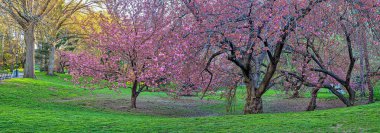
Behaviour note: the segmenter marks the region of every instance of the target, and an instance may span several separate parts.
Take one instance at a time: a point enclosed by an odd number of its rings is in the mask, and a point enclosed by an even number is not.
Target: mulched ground
[[[142,99],[141,98],[137,100],[137,109],[130,108],[130,99],[105,100],[97,101],[95,102],[97,106],[114,110],[123,111],[134,112],[146,114],[155,115],[174,117],[186,117],[207,116],[214,116],[221,115],[216,113],[202,110],[201,106],[213,105],[219,103],[216,101],[195,100],[191,99],[176,99],[164,98]]]
[[[137,109],[130,108],[130,99],[116,99],[108,98],[104,96],[98,96],[101,98],[95,98],[91,100],[78,98],[74,99],[65,99],[58,102],[70,102],[91,108],[95,108],[102,109],[118,111],[123,112],[128,112],[151,115],[155,115],[173,117],[194,117],[213,116],[217,116],[229,114],[242,114],[242,109],[236,108],[236,111],[232,113],[227,113],[222,110],[226,109],[222,106],[214,106],[217,105],[222,105],[226,102],[222,101],[206,100],[199,100],[199,98],[190,98],[188,97],[180,99],[175,99],[164,97],[153,97],[145,98],[139,97],[137,100]],[[269,97],[264,99],[264,113],[273,113],[296,112],[305,111],[307,106],[310,99],[308,98],[293,98]],[[317,110],[329,109],[333,108],[346,107],[343,103],[337,99],[330,100],[326,99],[317,99]],[[365,104],[365,99],[357,101],[357,104]],[[203,107],[210,107],[208,106],[219,107],[217,108],[206,109]]]

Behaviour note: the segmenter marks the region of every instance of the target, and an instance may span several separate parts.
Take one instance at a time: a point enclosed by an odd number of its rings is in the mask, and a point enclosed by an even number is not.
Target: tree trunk
[[[352,46],[353,46],[352,43],[351,37],[346,27],[343,23],[341,23],[342,27],[343,28],[347,43],[347,48],[349,55],[350,62],[348,68],[346,77],[345,82],[346,83],[341,83],[346,89],[349,94],[349,102],[347,106],[353,106],[355,101],[355,90],[352,90],[354,89],[350,87],[350,83],[352,72],[353,71],[356,59],[354,58]]]
[[[246,102],[244,109],[244,114],[254,114],[263,113],[263,107],[262,98],[260,97],[254,97],[251,95],[247,95]],[[252,94],[252,90],[250,93]]]
[[[61,62],[60,61],[58,71],[56,72],[63,74],[64,74],[64,64]]]
[[[253,88],[251,79],[247,76],[244,78],[244,82],[246,86],[246,90],[247,94],[246,97],[246,102],[244,108],[244,114],[252,114],[253,112],[251,100],[253,92],[252,92],[254,88]]]
[[[131,108],[137,108],[136,104],[137,96],[132,94],[131,101]]]
[[[355,94],[356,96],[355,92],[350,86],[346,86],[347,88],[347,89],[349,96],[349,102],[350,106],[353,106],[355,102]]]
[[[363,39],[363,53],[365,65],[366,73],[365,79],[366,77],[366,82],[368,89],[369,92],[368,103],[373,103],[374,101],[374,92],[373,87],[371,82],[370,71],[371,73],[370,66],[369,58],[368,54],[368,50],[367,46],[368,46],[366,39]],[[365,30],[362,33],[363,37],[367,38]],[[362,29],[364,30],[366,29]]]
[[[4,45],[5,35],[2,35],[1,47],[0,48],[1,48],[0,59],[0,69],[4,69],[2,68],[5,63],[4,62]]]
[[[329,87],[326,89],[328,89],[342,101],[347,107],[352,106],[350,103],[351,103],[349,99],[345,98],[344,95],[343,95],[334,88],[333,87]]]
[[[246,89],[247,93],[246,102],[244,109],[244,114],[254,114],[263,113],[263,105],[261,95],[256,89],[257,88],[254,88],[252,80],[250,78],[246,77],[244,80],[244,81],[246,85]]]
[[[34,24],[32,24],[28,27],[22,30],[24,30],[24,35],[26,47],[26,58],[24,70],[24,78],[35,78],[35,73],[34,68],[35,64],[34,55],[35,46],[34,44],[35,40],[34,35]]]
[[[255,97],[257,98],[253,98],[253,113],[256,114],[263,113],[263,107],[262,98],[260,97]]]
[[[225,95],[226,97],[227,103],[226,108],[226,112],[231,112],[235,110],[234,105],[234,103],[236,99],[236,95],[237,85],[238,87],[237,83],[233,86],[228,87],[227,94]]]
[[[289,95],[289,88],[288,87],[284,87],[285,91],[285,95]],[[283,86],[284,86],[284,85],[283,84]]]
[[[9,55],[10,54],[14,57],[15,57],[14,50],[15,49],[13,43],[12,45],[10,41],[10,45],[8,53],[9,51]],[[14,62],[16,62],[12,59],[10,59],[10,72],[12,73],[14,69]]]
[[[369,92],[368,103],[374,103],[374,92],[370,77],[368,75],[370,73],[366,72],[368,73],[366,78],[367,78],[367,84]]]
[[[360,96],[363,97],[365,96],[365,78],[364,74],[365,76],[365,72],[364,68],[365,70],[364,59],[364,48],[362,47],[365,47],[362,41],[361,43],[359,52],[360,56]]]
[[[46,64],[47,64],[46,55],[41,55],[42,57],[39,62],[40,64],[40,72],[44,72],[47,70],[46,67],[47,69]]]
[[[137,88],[138,82],[135,80],[133,83],[132,89],[131,100],[131,108],[137,108],[136,104],[137,96],[138,98]]]
[[[296,88],[293,94],[290,98],[300,98],[299,94],[299,90],[297,89]],[[297,86],[297,88],[298,88],[298,87]]]
[[[55,47],[53,44],[50,49],[48,67],[48,71],[47,75],[52,76],[54,76],[54,71],[55,57]]]
[[[290,98],[300,98],[299,90],[300,90],[302,86],[302,82],[301,84],[297,85],[299,84],[296,84],[296,87],[293,94]]]
[[[251,77],[251,73],[250,72],[246,72],[244,80],[244,82],[246,86],[247,92],[246,103],[244,109],[244,114],[252,114],[263,113],[263,107],[261,95],[263,95],[258,91],[258,87],[259,87],[261,71],[260,72],[261,65],[267,54],[263,53],[259,56],[255,58],[255,65],[256,65],[253,73],[253,77]],[[264,82],[267,83],[264,80],[262,83]],[[267,86],[269,83],[268,81],[268,83]]]
[[[313,89],[311,94],[311,98],[309,104],[307,108],[307,111],[314,111],[316,109],[317,105],[317,101],[315,100],[317,100],[317,96],[318,92],[320,89],[321,88],[317,88],[317,87]]]

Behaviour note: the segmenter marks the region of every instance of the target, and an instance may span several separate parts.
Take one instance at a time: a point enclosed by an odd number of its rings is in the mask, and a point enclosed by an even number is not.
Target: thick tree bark
[[[26,47],[26,58],[24,70],[24,78],[35,78],[35,73],[34,68],[35,64],[34,55],[35,46],[34,44],[35,40],[34,35],[34,24],[30,24],[27,28],[24,29],[24,35]]]
[[[138,83],[136,80],[133,82],[132,90],[131,99],[131,108],[137,108],[136,103],[138,95],[137,89]]]
[[[355,102],[355,97],[356,93],[355,92],[350,86],[346,86],[347,90],[349,94],[349,106],[353,106]]]
[[[316,102],[317,98],[318,91],[321,89],[317,87],[313,89],[311,94],[311,98],[309,104],[307,108],[307,111],[314,111],[316,109],[317,105],[317,100]]]
[[[263,113],[263,105],[261,95],[259,97],[256,91],[256,94],[253,93],[255,92],[251,90],[253,90],[251,86],[247,87],[247,92],[246,103],[244,109],[244,114],[254,114]]]
[[[247,91],[246,102],[244,108],[244,114],[254,114],[263,113],[263,107],[261,95],[257,90],[257,88],[255,88],[253,80],[247,75],[244,78],[244,82],[246,86],[246,93]]]
[[[55,47],[56,46],[52,45],[49,52],[50,52],[49,55],[49,59],[48,64],[49,62],[48,67],[48,71],[47,75],[52,76],[54,76],[54,71],[55,57]]]
[[[266,72],[262,82],[260,84],[259,88],[255,88],[251,79],[249,76],[245,76],[245,81],[247,92],[246,102],[244,110],[244,114],[252,114],[263,113],[263,109],[262,100],[261,96],[267,91],[267,88],[276,70],[277,64],[279,60],[279,57],[281,53],[280,51],[278,54],[278,56],[276,55],[275,61],[269,64],[269,65]],[[282,46],[278,46],[281,48],[277,48],[277,50],[282,49],[283,44]]]
[[[262,98],[261,97],[257,97],[252,99],[253,103],[253,113],[256,114],[263,113],[263,107]]]
[[[243,70],[245,74],[245,83],[247,87],[247,93],[246,104],[244,110],[244,114],[250,114],[254,113],[255,114],[259,113],[263,113],[262,100],[261,96],[268,90],[268,87],[275,72],[277,68],[277,65],[280,60],[281,54],[285,43],[284,43],[288,34],[289,33],[285,33],[285,34],[281,36],[282,40],[282,41],[278,43],[276,48],[274,52],[274,54],[267,52],[269,59],[270,62],[268,66],[264,76],[257,89],[256,87],[255,87],[252,80],[250,68],[246,69],[243,69]]]
[[[246,76],[244,79],[244,82],[246,86],[246,91],[247,93],[246,98],[246,102],[244,108],[244,114],[252,114],[253,110],[252,112],[252,106],[251,99],[253,91],[254,88],[253,88],[251,79],[250,78]]]

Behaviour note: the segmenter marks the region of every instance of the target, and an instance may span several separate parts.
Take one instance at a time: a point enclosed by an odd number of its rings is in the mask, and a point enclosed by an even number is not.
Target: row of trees
[[[266,1],[238,0],[109,0],[102,1],[78,0],[67,1],[59,0],[18,1],[14,0],[2,0],[0,4],[3,17],[13,18],[15,30],[20,37],[16,41],[24,40],[25,50],[17,46],[17,53],[25,53],[25,77],[34,78],[34,50],[36,39],[42,56],[39,60],[47,69],[49,75],[53,75],[54,64],[62,71],[69,61],[69,70],[74,82],[85,88],[107,88],[114,89],[131,87],[131,107],[136,108],[136,99],[140,93],[148,88],[161,88],[161,90],[180,95],[188,95],[194,92],[202,92],[202,98],[208,91],[226,87],[232,92],[242,82],[246,88],[244,114],[263,113],[262,96],[271,88],[279,84],[294,90],[293,97],[297,97],[302,86],[312,88],[312,97],[307,110],[315,110],[318,91],[322,88],[327,88],[348,106],[354,106],[358,90],[363,96],[368,89],[369,103],[373,102],[373,83],[379,79],[379,42],[380,2],[373,0],[270,0]],[[92,13],[92,6],[100,3],[104,4],[107,12]],[[72,48],[66,47],[66,51],[56,51],[56,48],[76,44],[76,50],[72,53]],[[338,84],[349,94],[347,98],[335,89]],[[59,63],[55,62],[56,54],[60,54]],[[169,88],[174,86],[174,90]]]
[[[78,40],[78,38],[83,38],[83,32],[71,32],[79,27],[72,26],[80,23],[73,18],[80,17],[84,13],[90,13],[93,7],[97,5],[100,1],[90,0],[35,0],[31,1],[9,0],[1,0],[0,5],[1,16],[4,25],[11,26],[11,29],[7,27],[2,27],[3,39],[7,36],[6,40],[15,40],[20,41],[8,46],[8,48],[13,49],[18,46],[23,47],[25,52],[17,52],[20,54],[25,54],[24,59],[20,58],[23,62],[24,74],[24,78],[35,78],[35,50],[37,46],[39,52],[38,59],[44,59],[47,55],[48,57],[46,61],[42,60],[42,71],[46,67],[48,75],[54,75],[55,54],[56,49],[65,44],[69,43],[71,39]],[[5,47],[5,42],[1,44]],[[48,50],[50,52],[45,52],[44,50]],[[2,61],[6,61],[4,57]],[[16,39],[12,38],[19,37]]]
[[[16,27],[10,23],[9,23],[5,21],[3,15],[0,19],[2,21],[0,25],[1,25],[0,34],[0,66],[1,66],[0,70],[1,70],[5,68],[12,70],[23,64],[22,61],[24,51],[24,47],[21,42],[21,37],[20,33]]]
[[[327,88],[348,106],[353,106],[355,102],[356,90],[367,87],[369,91],[369,102],[373,102],[373,84],[379,75],[379,27],[380,15],[379,10],[380,2],[373,0],[308,0],[266,1],[232,0],[223,1],[213,0],[184,0],[180,1],[170,0],[106,0],[108,14],[103,16],[100,25],[100,30],[94,30],[85,52],[71,55],[70,70],[75,82],[89,88],[106,87],[113,89],[132,86],[132,107],[136,107],[136,97],[147,87],[159,87],[163,84],[176,84],[183,92],[194,91],[200,91],[204,92],[222,87],[230,87],[235,88],[242,79],[246,89],[246,102],[244,110],[244,114],[259,113],[263,112],[262,96],[272,87],[280,82],[292,84],[297,91],[303,86],[312,87],[312,97],[308,110],[315,110],[317,93],[320,88]],[[335,85],[341,85],[348,94],[348,99],[335,89]],[[357,74],[360,78],[359,82],[352,81]],[[360,63],[355,62],[360,59]]]

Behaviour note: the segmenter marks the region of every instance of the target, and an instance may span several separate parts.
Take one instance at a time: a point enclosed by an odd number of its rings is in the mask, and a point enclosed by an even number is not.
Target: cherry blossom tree
[[[362,25],[358,28],[361,28],[358,33],[362,49],[361,49],[363,54],[360,56],[364,56],[365,76],[365,81],[361,83],[365,84],[368,88],[369,94],[368,99],[368,103],[374,103],[374,94],[373,83],[379,80],[380,75],[379,70],[380,72],[380,65],[378,61],[380,56],[379,48],[380,36],[380,26],[374,26],[380,24],[380,16],[377,11],[379,10],[380,2],[368,1],[363,2],[358,2],[354,5],[358,12],[356,16],[360,18]]]
[[[379,7],[379,2],[371,1],[348,1],[343,0],[339,1],[330,2],[329,6],[320,7],[317,13],[319,15],[312,15],[313,17],[299,23],[299,27],[310,27],[309,31],[301,28],[294,33],[298,36],[292,39],[293,44],[299,44],[299,39],[307,39],[303,42],[305,46],[301,47],[293,45],[293,50],[301,56],[301,57],[308,58],[308,61],[300,61],[295,65],[299,68],[303,68],[306,67],[309,71],[306,73],[284,72],[299,80],[307,86],[311,87],[315,87],[312,91],[312,97],[309,105],[308,110],[314,110],[316,106],[316,100],[317,93],[320,88],[327,88],[337,96],[342,102],[348,106],[353,106],[355,101],[356,91],[359,85],[352,81],[354,73],[354,70],[360,70],[356,63],[357,58],[354,54],[354,47],[360,45],[369,45],[366,42],[367,37],[363,37],[363,30],[361,27],[368,23],[369,18],[376,18],[376,15],[369,17],[363,13],[367,13],[374,14]],[[337,84],[342,85],[349,96],[347,99],[333,87]]]
[[[216,57],[221,56],[238,67],[240,72],[243,76],[247,91],[246,104],[244,110],[244,114],[259,113],[263,113],[262,96],[268,89],[274,75],[284,47],[286,42],[290,35],[289,33],[295,29],[297,21],[300,21],[310,14],[318,4],[325,2],[323,0],[305,1],[269,1],[231,0],[223,1],[213,0],[209,1],[195,0],[183,0],[189,13],[193,20],[187,22],[192,23],[189,27],[193,30],[191,35],[198,37],[199,42],[211,53],[208,60],[212,60]],[[265,69],[262,75],[261,68]]]
[[[94,34],[90,37],[88,49],[70,59],[70,70],[75,82],[87,88],[102,88],[107,87],[113,89],[131,86],[132,94],[131,99],[132,107],[136,108],[136,97],[147,87],[157,87],[162,84],[171,83],[179,85],[177,92],[189,94],[194,91],[202,92],[202,98],[207,91],[223,87],[235,88],[242,79],[246,87],[246,94],[244,114],[263,113],[262,97],[279,77],[285,76],[286,79],[294,78],[299,81],[302,85],[314,87],[315,99],[319,88],[328,88],[348,106],[353,106],[355,98],[355,86],[351,80],[353,71],[356,67],[353,47],[358,41],[354,37],[360,23],[365,22],[367,29],[379,30],[370,25],[368,18],[379,18],[377,13],[380,2],[361,0],[357,1],[345,0],[334,1],[330,0],[283,0],[279,1],[223,0],[184,0],[180,1],[166,0],[106,0],[108,15],[104,15],[100,31],[94,30]],[[295,55],[293,64],[296,66],[297,72],[277,69],[281,59],[281,55],[285,50]],[[345,97],[333,88],[332,84],[341,84],[349,94],[349,99]],[[356,11],[358,7],[371,17],[357,17]],[[315,103],[312,98],[311,104],[314,108]],[[344,50],[344,54],[339,54]]]
[[[148,87],[155,87],[168,81],[160,79],[170,78],[174,69],[174,66],[182,56],[181,45],[173,45],[179,36],[172,32],[174,28],[173,17],[177,16],[171,5],[174,5],[173,1],[151,0],[115,0],[108,0],[106,4],[109,17],[104,15],[103,20],[100,24],[101,32],[97,32],[91,35],[90,44],[87,50],[70,59],[70,74],[74,76],[75,83],[83,85],[83,87],[93,89],[106,87],[112,89],[131,87],[131,107],[136,109],[136,100],[140,93]]]

